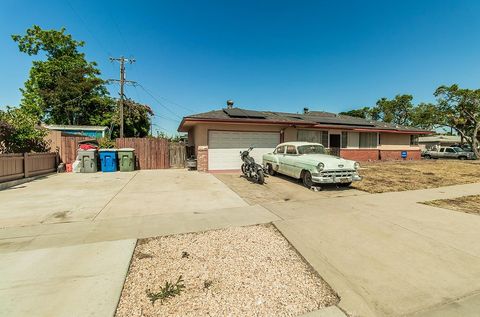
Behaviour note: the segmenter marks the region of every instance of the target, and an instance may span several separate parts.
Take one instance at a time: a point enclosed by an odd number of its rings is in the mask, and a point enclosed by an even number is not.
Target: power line
[[[176,119],[174,119],[160,115],[155,115],[154,113],[154,117],[156,117],[171,121],[175,123],[179,123],[180,120]]]
[[[130,49],[130,53],[132,53],[132,52],[131,48],[129,44],[126,40],[121,30],[116,22],[114,17],[113,16],[110,12],[111,11],[107,11],[109,16],[115,27],[121,39],[124,43],[124,44],[129,51]]]
[[[74,98],[63,102],[59,104],[57,104],[57,106],[61,106],[74,101],[82,97],[91,92],[92,91],[85,91],[85,92],[78,96]]]
[[[74,13],[78,17],[80,21],[84,26],[87,31],[101,47],[103,52],[106,53],[107,57],[111,56],[110,52],[107,50],[103,44],[95,34],[95,33],[91,31],[91,30],[86,22],[74,7],[70,1],[68,0],[67,1],[67,3],[71,9]]]
[[[195,111],[185,106],[173,101],[161,96],[157,96],[160,98],[166,101],[167,102],[168,102],[184,109],[188,111],[194,113],[192,112],[196,112]],[[142,88],[146,89],[145,87]]]
[[[171,110],[166,106],[144,87],[140,84],[137,85],[143,90],[152,98],[161,106],[172,114],[180,119],[182,119],[182,117],[178,115]]]

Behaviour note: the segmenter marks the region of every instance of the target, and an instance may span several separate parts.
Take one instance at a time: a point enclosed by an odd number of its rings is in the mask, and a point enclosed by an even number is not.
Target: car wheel
[[[467,158],[465,156],[461,156],[460,155],[459,160],[466,160]]]
[[[424,158],[427,159],[431,159],[431,156],[429,155],[425,155]]]
[[[314,185],[311,174],[309,171],[304,171],[302,179],[303,183],[305,187],[310,188]]]
[[[276,172],[273,168],[274,167],[270,164],[267,164],[267,166],[268,174],[272,176],[275,176]]]

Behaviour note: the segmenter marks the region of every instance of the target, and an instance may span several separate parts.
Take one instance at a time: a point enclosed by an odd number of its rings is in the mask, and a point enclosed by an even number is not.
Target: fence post
[[[28,167],[28,152],[27,154],[25,151],[23,160],[24,166],[24,178],[28,178],[29,174]]]

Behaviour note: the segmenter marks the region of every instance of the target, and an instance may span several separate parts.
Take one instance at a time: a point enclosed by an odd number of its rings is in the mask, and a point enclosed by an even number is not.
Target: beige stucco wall
[[[234,124],[229,124],[207,123],[203,123],[201,124],[197,124],[193,129],[195,144],[196,147],[200,146],[204,146],[208,145],[208,131],[211,130],[243,131],[264,132],[279,132],[283,129],[287,128],[286,126],[270,125],[256,125]],[[288,132],[289,137],[291,137],[291,131]],[[295,133],[295,140],[296,138],[296,131]]]
[[[419,146],[415,145],[416,146],[410,146],[410,135],[408,134],[383,133],[382,133],[380,135],[380,141],[381,143],[378,148],[380,149],[387,150],[392,150],[413,149],[419,149]]]
[[[284,142],[289,142],[298,140],[297,139],[297,129],[292,127],[289,127],[284,130]]]
[[[277,125],[235,124],[205,123],[201,123],[194,126],[189,132],[189,143],[194,144],[196,147],[208,145],[208,130],[242,131],[275,132],[284,131],[283,138],[284,142],[295,141],[297,140],[297,128],[286,126]],[[419,146],[410,146],[410,134],[381,133],[381,145],[377,148],[387,150],[398,150],[419,149]],[[359,148],[359,132],[348,132],[348,148]]]

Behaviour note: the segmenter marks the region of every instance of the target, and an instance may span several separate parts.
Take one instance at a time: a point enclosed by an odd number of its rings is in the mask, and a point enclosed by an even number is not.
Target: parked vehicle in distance
[[[309,188],[317,184],[336,184],[347,187],[354,181],[358,181],[362,179],[358,174],[357,171],[360,166],[357,162],[326,154],[325,150],[323,145],[318,143],[302,142],[287,142],[278,145],[274,151],[263,155],[263,165],[271,176],[277,173],[283,174],[298,179],[302,179],[304,185]]]
[[[251,150],[254,148],[252,147],[248,148],[250,149],[244,151],[240,151],[240,155],[243,162],[241,166],[242,173],[246,176],[253,179],[256,183],[260,184],[264,184],[265,177],[264,172],[262,165],[259,164],[255,162],[254,158],[249,155]]]
[[[475,156],[473,152],[466,151],[459,147],[439,147],[441,148],[429,150],[422,153],[423,157],[426,159],[440,159],[438,158],[451,159],[467,160],[475,159]]]

